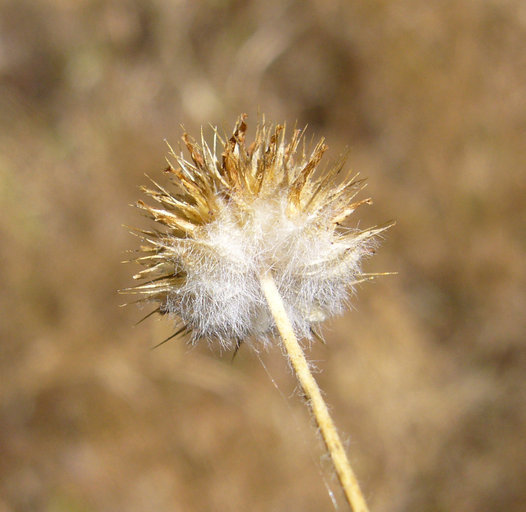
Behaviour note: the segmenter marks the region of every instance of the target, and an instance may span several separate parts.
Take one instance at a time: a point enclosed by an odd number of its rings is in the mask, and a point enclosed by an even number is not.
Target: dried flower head
[[[171,150],[172,161],[166,171],[176,189],[172,191],[152,181],[154,188],[143,188],[144,192],[158,204],[151,207],[140,200],[136,205],[158,224],[158,228],[151,231],[135,230],[146,245],[141,247],[135,261],[144,267],[134,278],[147,281],[126,291],[140,294],[139,301],[158,302],[157,312],[174,315],[181,330],[190,334],[193,340],[202,339],[217,341],[225,348],[233,348],[246,339],[268,341],[274,333],[275,325],[261,289],[259,275],[270,268],[287,308],[287,313],[298,336],[312,338],[314,325],[333,315],[341,313],[353,286],[364,279],[361,269],[361,260],[372,253],[376,237],[389,226],[363,229],[344,227],[342,223],[361,205],[371,203],[370,199],[353,200],[365,184],[355,176],[343,175],[343,162],[322,173],[318,165],[327,147],[322,139],[310,152],[305,152],[304,131],[295,129],[287,142],[283,126],[271,126],[262,121],[257,127],[254,141],[248,146],[245,141],[247,116],[241,116],[230,139],[224,141],[215,130],[211,147],[201,134],[201,145],[184,133],[183,139],[191,160]]]

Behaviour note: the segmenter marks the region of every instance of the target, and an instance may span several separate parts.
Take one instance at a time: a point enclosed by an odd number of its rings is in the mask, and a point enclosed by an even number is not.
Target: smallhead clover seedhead
[[[253,143],[246,144],[246,116],[241,116],[230,139],[222,139],[214,128],[211,146],[202,135],[200,144],[185,133],[182,138],[190,159],[170,148],[169,166],[164,171],[174,186],[169,189],[152,180],[152,186],[141,188],[154,204],[139,201],[136,206],[156,223],[156,230],[134,230],[144,243],[134,261],[144,268],[133,277],[141,283],[125,292],[139,294],[139,302],[158,303],[157,312],[176,318],[177,329],[189,335],[193,341],[201,339],[218,343],[225,349],[238,347],[241,342],[268,344],[276,333],[276,327],[260,284],[261,272],[271,271],[295,332],[301,338],[311,339],[319,323],[331,316],[342,313],[355,284],[371,278],[371,274],[361,274],[361,261],[372,253],[378,237],[389,225],[364,229],[346,227],[345,223],[359,206],[372,203],[370,199],[354,200],[365,185],[364,180],[343,171],[343,161],[324,171],[320,170],[320,161],[327,148],[322,138],[309,152],[305,149],[304,130],[294,130],[287,141],[285,127],[259,122]]]

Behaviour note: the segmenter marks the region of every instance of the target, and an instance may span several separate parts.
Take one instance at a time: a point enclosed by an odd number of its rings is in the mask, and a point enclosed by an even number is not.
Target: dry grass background
[[[327,346],[315,346],[310,353],[320,369],[319,377],[373,512],[521,511],[526,509],[526,385],[525,381],[526,283],[526,5],[519,1],[287,1],[55,1],[5,0],[0,3],[0,375],[0,511],[334,511],[327,487],[342,501],[301,402],[294,393],[294,382],[278,349],[260,355],[269,374],[254,353],[244,348],[237,357],[175,342],[152,351],[148,349],[171,331],[166,321],[151,320],[132,328],[143,313],[134,308],[120,309],[116,289],[130,285],[131,268],[118,263],[136,242],[120,225],[137,223],[138,215],[128,204],[137,200],[145,171],[153,175],[164,167],[165,139],[176,143],[183,124],[192,134],[209,121],[229,131],[239,113],[248,112],[253,126],[259,108],[271,120],[309,123],[309,134],[327,137],[333,159],[350,146],[349,165],[366,176],[376,205],[361,212],[362,224],[399,220],[376,257],[367,263],[367,271],[397,270],[400,274],[362,287],[352,312],[326,326]]]

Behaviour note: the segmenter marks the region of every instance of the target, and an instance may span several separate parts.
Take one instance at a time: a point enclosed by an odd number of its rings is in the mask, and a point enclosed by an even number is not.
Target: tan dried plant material
[[[169,165],[165,171],[171,182],[170,188],[153,181],[151,186],[141,188],[153,202],[149,204],[139,200],[137,207],[156,223],[156,230],[134,230],[144,243],[133,260],[144,268],[133,277],[142,282],[124,292],[139,295],[139,302],[157,303],[157,312],[174,316],[178,332],[186,332],[194,340],[202,339],[220,343],[223,348],[235,348],[242,341],[267,343],[276,334],[275,325],[261,288],[260,275],[267,270],[271,271],[295,332],[300,338],[312,338],[317,324],[329,317],[342,312],[355,284],[373,276],[361,273],[361,261],[372,253],[378,236],[390,225],[361,229],[346,226],[346,222],[359,206],[372,203],[370,199],[355,199],[364,186],[364,180],[343,171],[344,160],[326,170],[320,169],[320,162],[327,148],[323,138],[310,151],[306,149],[303,130],[294,129],[288,141],[284,126],[258,123],[253,143],[246,144],[246,115],[238,120],[231,138],[223,139],[214,128],[211,145],[207,143],[202,132],[200,144],[186,133],[181,137],[189,155],[189,159],[170,148]]]
[[[355,176],[343,172],[343,163],[321,171],[319,164],[327,148],[323,139],[309,152],[305,148],[304,131],[294,130],[288,141],[283,127],[259,122],[253,143],[246,145],[246,116],[241,116],[231,137],[224,141],[214,129],[212,148],[208,145],[202,133],[200,145],[185,133],[182,138],[191,160],[171,150],[173,161],[166,170],[174,186],[169,190],[152,180],[153,188],[142,188],[157,204],[152,206],[140,201],[136,205],[160,227],[152,231],[135,230],[146,245],[140,248],[134,261],[145,267],[133,277],[143,282],[125,292],[139,294],[139,302],[156,302],[155,312],[171,314],[179,324],[175,334],[186,333],[195,341],[203,338],[227,348],[238,349],[242,341],[267,342],[279,333],[285,351],[318,427],[348,504],[354,512],[367,512],[368,508],[327,407],[298,339],[315,336],[315,326],[328,317],[342,312],[354,285],[375,275],[361,273],[362,259],[371,254],[378,237],[391,224],[360,230],[343,224],[359,206],[372,203],[370,199],[354,200],[365,184]]]

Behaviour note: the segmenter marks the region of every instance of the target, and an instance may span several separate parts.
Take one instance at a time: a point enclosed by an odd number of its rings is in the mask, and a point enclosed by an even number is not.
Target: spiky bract
[[[144,192],[159,204],[155,207],[140,201],[136,205],[158,224],[159,229],[136,232],[147,245],[142,247],[134,261],[145,267],[133,278],[147,281],[126,291],[140,294],[140,301],[157,302],[159,313],[168,313],[176,317],[179,326],[195,340],[203,338],[228,348],[249,340],[268,340],[275,328],[261,288],[259,277],[264,270],[271,268],[279,290],[288,308],[289,316],[298,336],[311,338],[315,324],[334,314],[341,313],[353,285],[364,278],[359,269],[361,260],[371,252],[375,238],[386,226],[362,230],[341,226],[359,205],[371,203],[370,199],[352,201],[365,184],[355,176],[342,176],[343,162],[324,172],[319,170],[319,163],[327,147],[322,139],[308,154],[305,148],[303,131],[295,130],[287,142],[283,126],[271,126],[261,122],[257,127],[254,141],[248,146],[245,141],[246,123],[243,115],[238,122],[231,138],[225,141],[214,131],[212,146],[208,145],[201,134],[201,145],[184,133],[183,140],[190,155],[190,161],[170,150],[174,160],[165,171],[175,186],[174,192],[152,181],[155,188],[143,188]]]

